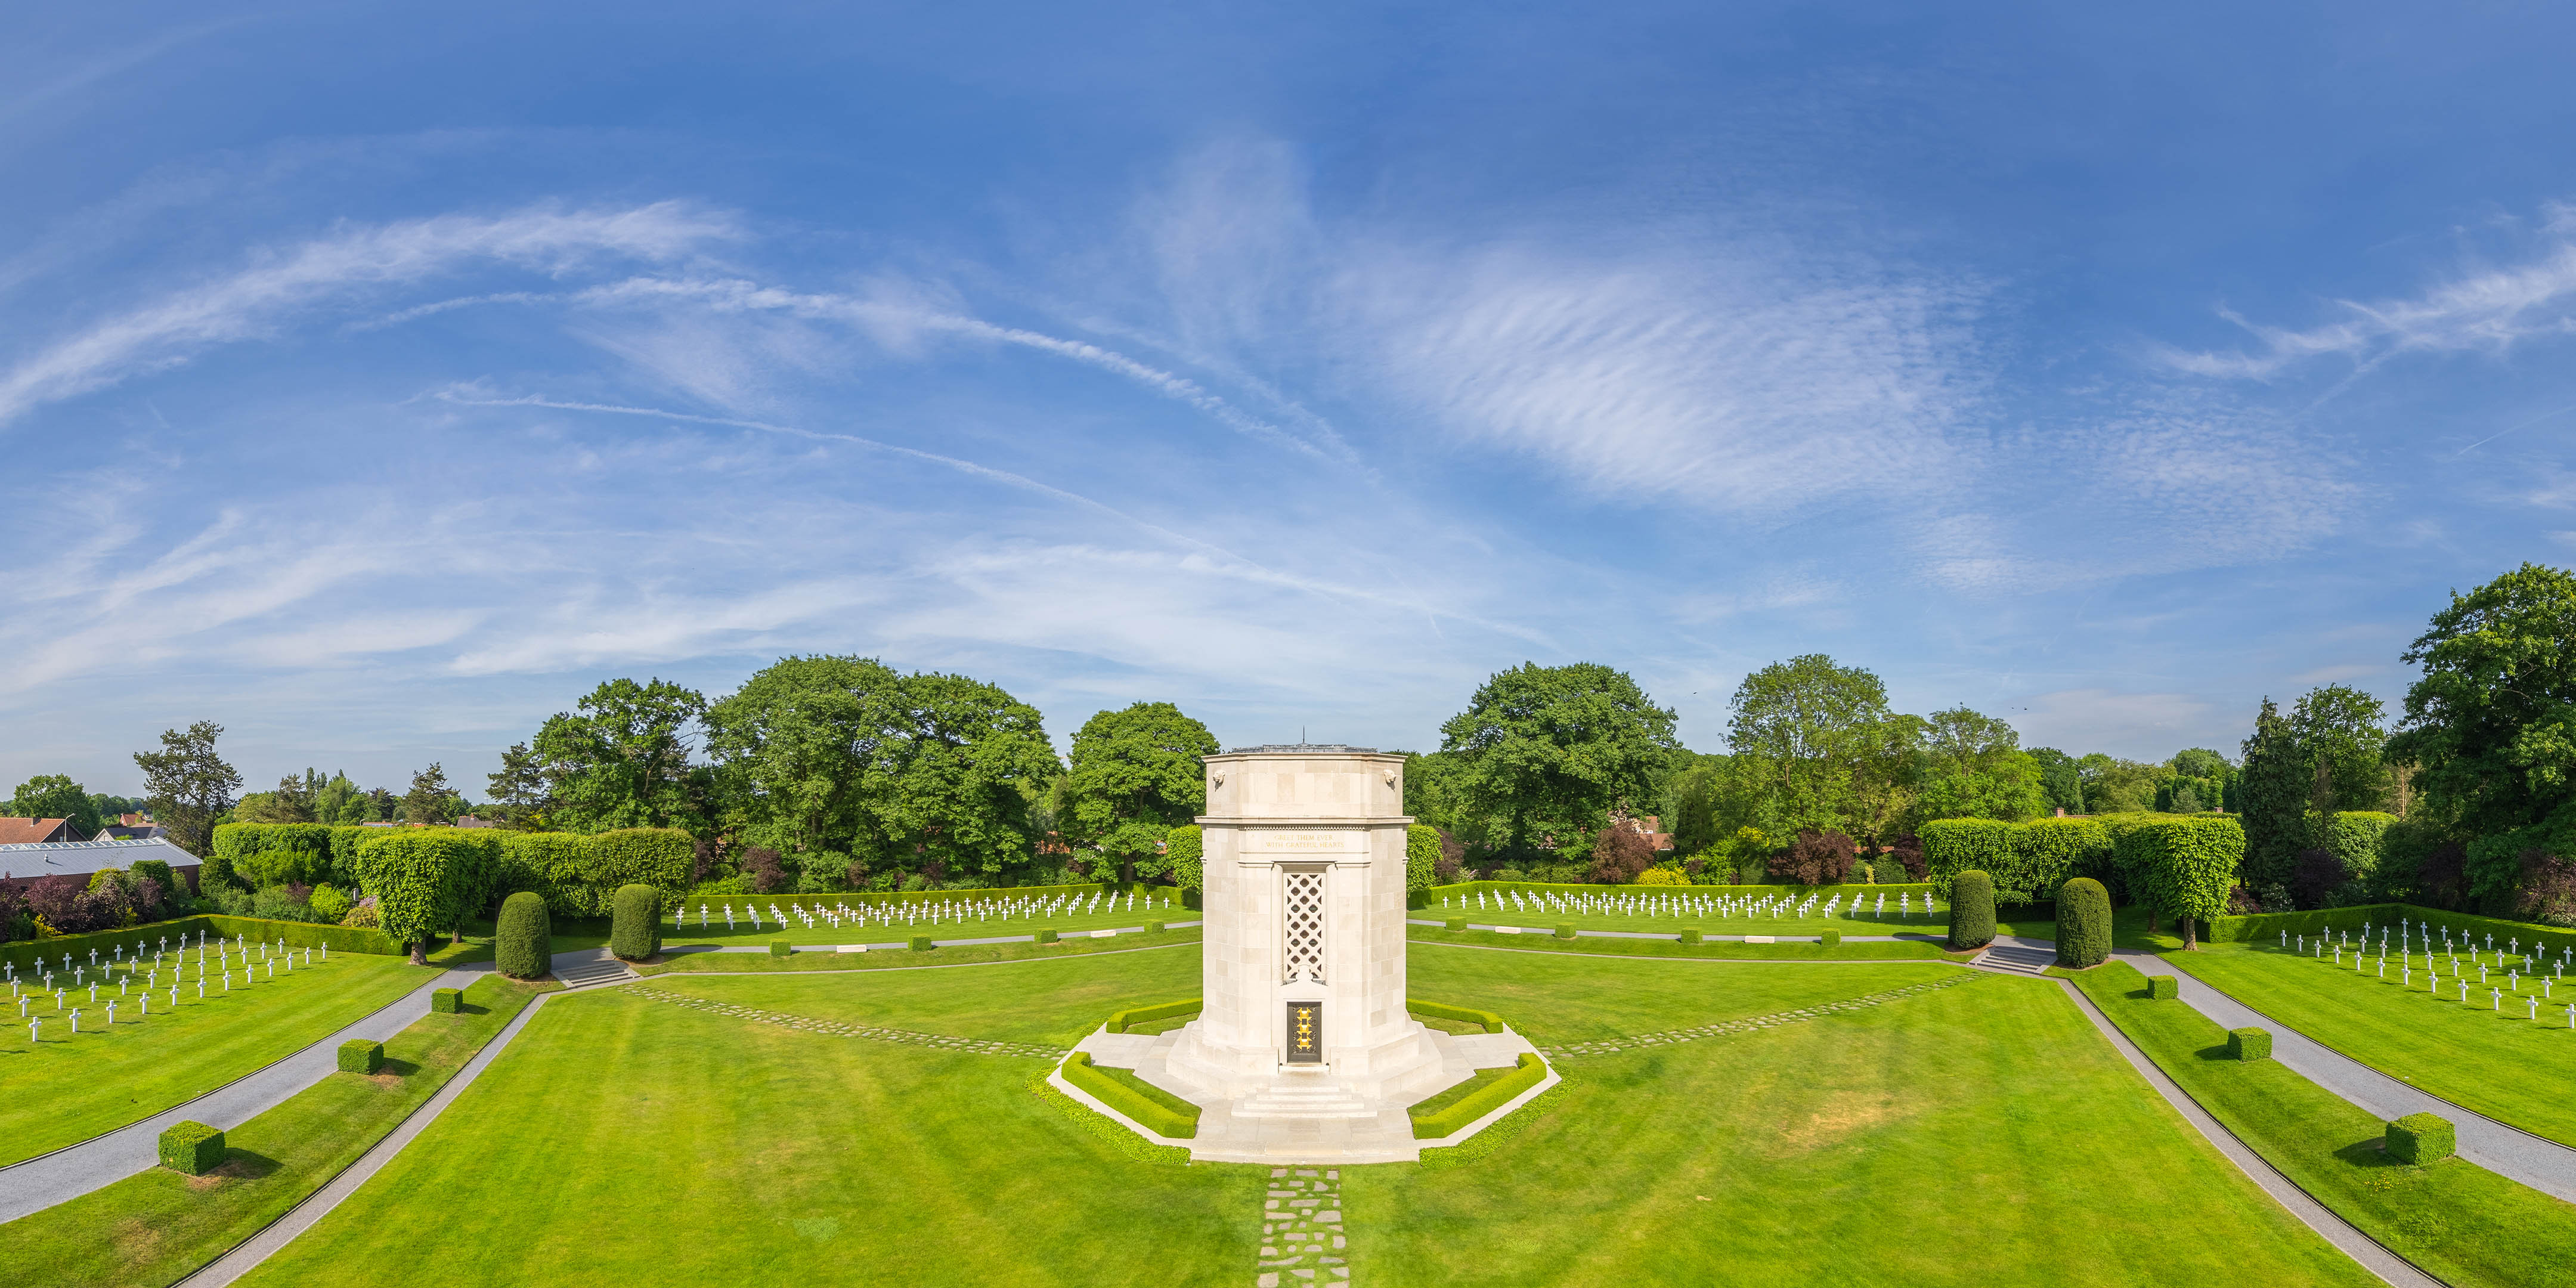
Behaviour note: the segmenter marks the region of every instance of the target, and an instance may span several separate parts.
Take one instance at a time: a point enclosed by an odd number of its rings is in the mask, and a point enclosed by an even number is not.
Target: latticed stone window
[[[1284,978],[1291,983],[1301,978],[1324,983],[1324,874],[1320,872],[1292,872],[1287,873],[1284,905],[1285,925],[1285,949]]]

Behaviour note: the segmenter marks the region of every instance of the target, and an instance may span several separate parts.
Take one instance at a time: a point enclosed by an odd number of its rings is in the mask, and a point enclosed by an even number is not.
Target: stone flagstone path
[[[817,1033],[936,1048],[974,1054],[1058,1060],[1062,1060],[1069,1050],[1022,1043],[981,1040],[834,1021],[758,1009],[632,984],[618,990],[643,999],[674,1004],[751,1021]]]
[[[1832,1014],[1869,1008],[1912,996],[1956,986],[1976,977],[1965,972],[1946,978],[1793,1010],[1680,1029],[1538,1048],[1543,1055],[1554,1058],[1608,1054],[1646,1047],[1664,1046],[1806,1022]]]
[[[1262,1214],[1262,1248],[1255,1288],[1286,1288],[1291,1285],[1349,1285],[1344,1217],[1339,1194],[1338,1168],[1273,1168]]]

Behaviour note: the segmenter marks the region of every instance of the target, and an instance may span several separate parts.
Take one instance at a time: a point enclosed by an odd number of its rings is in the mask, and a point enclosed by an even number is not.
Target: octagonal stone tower
[[[1241,749],[1206,758],[1207,814],[1199,818],[1204,849],[1204,1011],[1175,1037],[1164,1067],[1232,1105],[1232,1116],[1368,1117],[1449,1083],[1431,1033],[1406,1013],[1406,832],[1401,755],[1343,746],[1297,745]]]

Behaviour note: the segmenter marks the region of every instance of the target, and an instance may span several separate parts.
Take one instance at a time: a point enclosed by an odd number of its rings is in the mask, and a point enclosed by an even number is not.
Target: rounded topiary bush
[[[2107,959],[2111,945],[2111,902],[2106,888],[2098,881],[2088,878],[2074,878],[2063,884],[2057,902],[2057,963],[2061,966],[2079,969],[2094,967]]]
[[[1950,894],[1950,946],[1955,949],[1979,948],[1991,943],[1995,934],[1995,920],[1993,886],[1989,874],[1975,870],[1964,870],[1953,877]]]
[[[495,951],[497,968],[502,975],[522,979],[535,979],[546,975],[550,968],[550,917],[543,897],[530,891],[511,894],[504,902],[496,926]]]
[[[644,884],[626,884],[617,889],[612,898],[612,926],[610,946],[613,955],[625,961],[643,961],[655,954],[659,947],[659,916],[660,890]]]

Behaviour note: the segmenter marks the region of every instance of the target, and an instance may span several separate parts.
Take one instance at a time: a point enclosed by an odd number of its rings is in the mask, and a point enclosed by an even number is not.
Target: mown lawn
[[[639,974],[692,973],[801,973],[886,970],[1073,957],[1200,944],[1201,930],[1191,928],[1152,934],[1121,935],[1110,939],[1077,938],[1050,944],[1029,943],[943,947],[922,951],[899,949],[851,953],[822,952],[809,949],[781,958],[761,953],[671,952],[635,967]]]
[[[2384,1123],[2275,1061],[2243,1062],[2226,1057],[2226,1030],[2177,1000],[2147,999],[2144,976],[2124,963],[2114,962],[2086,972],[2067,972],[2122,1030],[2205,1108],[2305,1191],[2383,1244],[2457,1288],[2576,1284],[2576,1207],[2456,1158],[2423,1167],[2406,1166],[2384,1154]]]
[[[2367,1285],[2369,1277],[2272,1204],[2148,1091],[2050,984],[1980,975],[1951,989],[1757,1033],[1561,1062],[1568,1082],[1466,1165],[1345,1168],[1352,1278],[1365,1284],[1866,1283]],[[932,1050],[758,1023],[616,990],[554,1002],[452,1110],[366,1188],[249,1279],[261,1285],[374,1285],[388,1266],[430,1266],[461,1283],[1125,1284],[1247,1283],[1255,1276],[1266,1168],[1146,1162],[1028,1091],[1043,1061]],[[1417,949],[1412,992],[1501,1010],[1525,1031],[1566,1039],[1655,1030],[1790,1007],[1956,973],[1948,965],[1788,966]],[[656,980],[646,986],[794,1014],[982,1038],[1062,1043],[1113,1009],[1197,992],[1197,953],[1182,950],[918,972]]]
[[[14,1003],[0,1017],[0,1136],[0,1164],[18,1162],[125,1126],[242,1077],[301,1049],[433,980],[444,967],[416,968],[396,957],[339,952],[313,964],[245,981],[238,971],[228,993],[213,979],[202,1002],[197,997],[193,959],[175,1011],[168,1009],[167,969],[149,1015],[140,1014],[139,995],[145,977],[136,977],[111,1029],[102,1003],[117,994],[113,981],[100,991],[100,1003],[91,1003],[84,987],[58,1016],[49,995],[35,997],[28,1014],[44,1019],[41,1039],[33,1044]],[[69,1005],[83,1008],[80,1034],[71,1034]]]
[[[1414,910],[1408,915],[1426,920],[1463,917],[1474,925],[1511,925],[1547,930],[1566,922],[1585,930],[1620,930],[1669,934],[1694,926],[1706,934],[1811,935],[1834,929],[1848,935],[1881,935],[1901,933],[1945,934],[1948,908],[1927,912],[1924,890],[1910,887],[1911,916],[1900,915],[1897,894],[1889,892],[1884,916],[1852,915],[1848,901],[1835,917],[1757,914],[1728,916],[1687,914],[1561,913],[1534,904],[1515,908],[1507,902],[1498,907],[1490,895],[1479,909],[1470,895],[1462,907],[1457,896],[1435,897],[1430,907]],[[1694,893],[1728,889],[1724,887],[1679,887]]]
[[[2449,982],[2438,999],[2425,989],[2425,954],[2412,954],[2413,986],[2403,983],[2399,956],[2391,954],[2385,981],[2371,967],[2355,972],[2346,953],[2343,966],[2260,944],[2227,943],[2165,954],[2164,960],[2285,1025],[2354,1059],[2470,1109],[2562,1143],[2576,1144],[2576,1104],[2566,1093],[2576,1076],[2576,1031],[2571,1031],[2566,1006],[2576,1002],[2576,979],[2555,986],[2534,1020],[2509,990],[2499,1013],[2488,990],[2507,987],[2505,971],[2491,970],[2491,984],[2479,984],[2474,966],[2469,971],[2470,1001],[2464,1004]],[[2521,996],[2538,996],[2542,986],[2526,976]]]
[[[159,1288],[192,1273],[288,1210],[355,1160],[437,1090],[539,993],[557,988],[486,976],[467,989],[462,1013],[426,1015],[385,1043],[386,1067],[375,1076],[336,1071],[287,1101],[227,1132],[227,1162],[207,1176],[191,1178],[157,1167],[0,1227],[0,1258],[23,1288]]]

